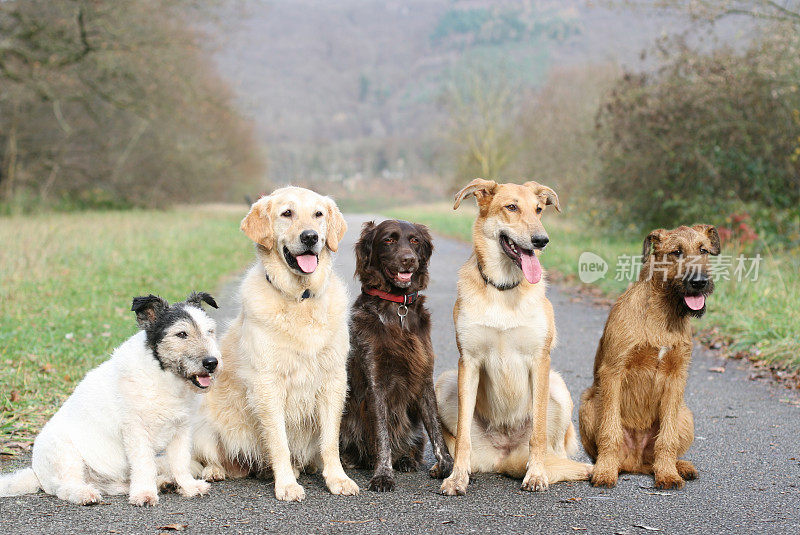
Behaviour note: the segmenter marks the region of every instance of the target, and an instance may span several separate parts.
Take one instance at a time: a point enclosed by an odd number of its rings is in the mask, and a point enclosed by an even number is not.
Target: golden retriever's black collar
[[[375,288],[362,288],[362,292],[369,295],[377,297],[381,299],[407,305],[411,304],[418,299],[418,292],[414,292],[409,294],[397,295],[382,291]]]
[[[300,299],[303,300],[313,297],[309,289],[305,289],[303,293],[301,294]],[[271,280],[268,273],[265,272],[265,277],[267,281],[268,282],[274,286],[274,285]]]
[[[518,281],[512,284],[498,284],[493,281],[487,277],[484,273],[480,262],[476,262],[479,272],[486,285],[490,285],[500,291],[504,291],[509,290],[515,288],[519,285],[521,281]]]

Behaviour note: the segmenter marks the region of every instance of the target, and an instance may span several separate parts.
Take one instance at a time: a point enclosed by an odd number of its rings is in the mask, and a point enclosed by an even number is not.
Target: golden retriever
[[[339,454],[339,429],[347,387],[346,365],[349,346],[347,315],[348,302],[344,283],[332,272],[332,255],[346,231],[346,222],[333,200],[299,187],[284,187],[255,202],[240,227],[256,245],[257,262],[247,272],[240,286],[241,311],[221,340],[224,366],[206,399],[204,414],[195,435],[194,457],[203,467],[202,476],[210,480],[258,473],[271,467],[275,481],[275,497],[285,501],[303,501],[306,492],[296,479],[300,470],[320,467],[327,486],[333,494],[356,495],[360,488],[344,473]]]
[[[452,371],[442,374],[436,385],[436,395],[448,449],[455,452],[453,472],[440,487],[444,495],[462,495],[466,493],[470,472],[497,472],[523,479],[522,490],[539,491],[558,481],[588,479],[592,466],[568,459],[577,447],[575,430],[571,421],[572,399],[561,377],[550,369],[550,353],[556,339],[553,308],[546,296],[542,269],[537,256],[550,240],[541,222],[542,211],[550,204],[560,211],[557,194],[551,189],[532,181],[521,185],[476,179],[456,194],[454,209],[471,193],[477,197],[479,213],[473,228],[474,253],[459,271],[457,300],[453,311],[459,352],[458,373]]]

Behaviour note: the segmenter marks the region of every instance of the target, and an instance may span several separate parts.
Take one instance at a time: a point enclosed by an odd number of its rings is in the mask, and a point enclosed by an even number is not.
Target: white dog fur
[[[134,300],[138,323],[144,328],[117,348],[109,359],[88,373],[68,399],[41,431],[34,442],[32,466],[0,478],[0,496],[11,496],[35,492],[40,489],[61,499],[84,505],[98,503],[103,494],[129,494],[129,502],[136,505],[155,505],[158,501],[157,476],[157,455],[165,450],[168,472],[161,475],[162,479],[174,481],[183,496],[192,496],[208,493],[209,483],[191,477],[191,417],[198,410],[202,396],[199,392],[212,381],[203,363],[204,359],[221,359],[214,335],[215,322],[200,309],[200,300],[216,306],[208,294],[192,294],[187,302],[169,306],[166,302],[152,295]]]

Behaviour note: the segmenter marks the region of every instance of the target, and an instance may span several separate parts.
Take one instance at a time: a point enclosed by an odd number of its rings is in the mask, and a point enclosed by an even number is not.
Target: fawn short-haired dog
[[[351,348],[348,368],[349,392],[341,429],[342,454],[346,462],[359,466],[367,466],[375,470],[368,488],[377,491],[391,491],[395,487],[393,467],[400,471],[416,471],[422,461],[425,439],[423,427],[427,430],[437,463],[430,475],[437,477],[447,477],[453,464],[442,436],[433,384],[434,353],[432,348],[430,315],[419,292],[426,288],[428,281],[428,264],[433,248],[431,237],[425,226],[402,221],[388,220],[377,225],[372,222],[365,223],[356,246],[356,274],[362,285],[362,291],[352,307],[350,324]]]
[[[545,294],[546,286],[538,256],[550,240],[540,220],[547,205],[559,210],[558,196],[551,188],[532,181],[521,184],[498,184],[491,180],[476,179],[456,194],[454,210],[468,194],[477,197],[479,213],[473,227],[473,254],[459,271],[457,300],[453,312],[459,352],[458,373],[447,371],[437,380],[436,391],[439,409],[448,446],[455,449],[454,469],[441,486],[442,494],[457,495],[466,493],[470,472],[499,472],[522,480],[523,490],[540,491],[559,481],[588,479],[592,466],[569,459],[577,446],[574,427],[571,421],[572,399],[562,378],[550,368],[550,353],[556,339],[553,308]]]
[[[645,238],[643,246],[643,263],[639,278],[618,300],[612,308],[596,352],[593,384],[582,395],[579,413],[581,438],[586,451],[596,463],[592,479],[594,486],[615,486],[620,472],[653,474],[657,488],[681,488],[686,480],[696,479],[698,473],[691,462],[677,459],[686,453],[694,438],[693,416],[683,400],[692,349],[692,334],[690,319],[704,315],[707,296],[713,292],[709,256],[720,254],[720,242],[717,230],[712,225],[696,225],[692,227],[682,226],[672,230],[656,229]]]
[[[132,308],[141,330],[117,348],[109,359],[89,372],[36,438],[33,449],[32,466],[0,479],[0,497],[31,493],[41,489],[63,500],[83,505],[100,503],[101,495],[129,493],[129,502],[138,506],[157,504],[159,483],[173,482],[183,496],[193,496],[208,493],[209,483],[193,478],[190,473],[192,420],[200,408],[201,392],[211,385],[221,359],[215,336],[215,323],[201,308],[202,301],[216,308],[215,300],[207,293],[192,293],[185,302],[170,304],[155,295],[134,298]],[[159,463],[157,454],[166,452],[166,463]]]

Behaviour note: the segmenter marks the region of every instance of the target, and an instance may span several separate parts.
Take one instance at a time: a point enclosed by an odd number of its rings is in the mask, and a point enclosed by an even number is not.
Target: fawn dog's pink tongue
[[[529,255],[527,252],[520,251],[521,267],[527,281],[532,284],[538,283],[541,279],[542,273],[542,269],[538,259],[532,251]]]
[[[300,255],[295,258],[301,270],[305,273],[313,273],[317,267],[318,263],[317,255],[312,254],[308,254],[304,255]]]
[[[212,380],[210,376],[196,376],[196,379],[199,384],[203,387],[208,387],[212,384],[211,383]]]
[[[700,310],[704,307],[705,303],[705,296],[701,295],[695,296],[684,296],[685,303],[690,309],[695,310]]]

